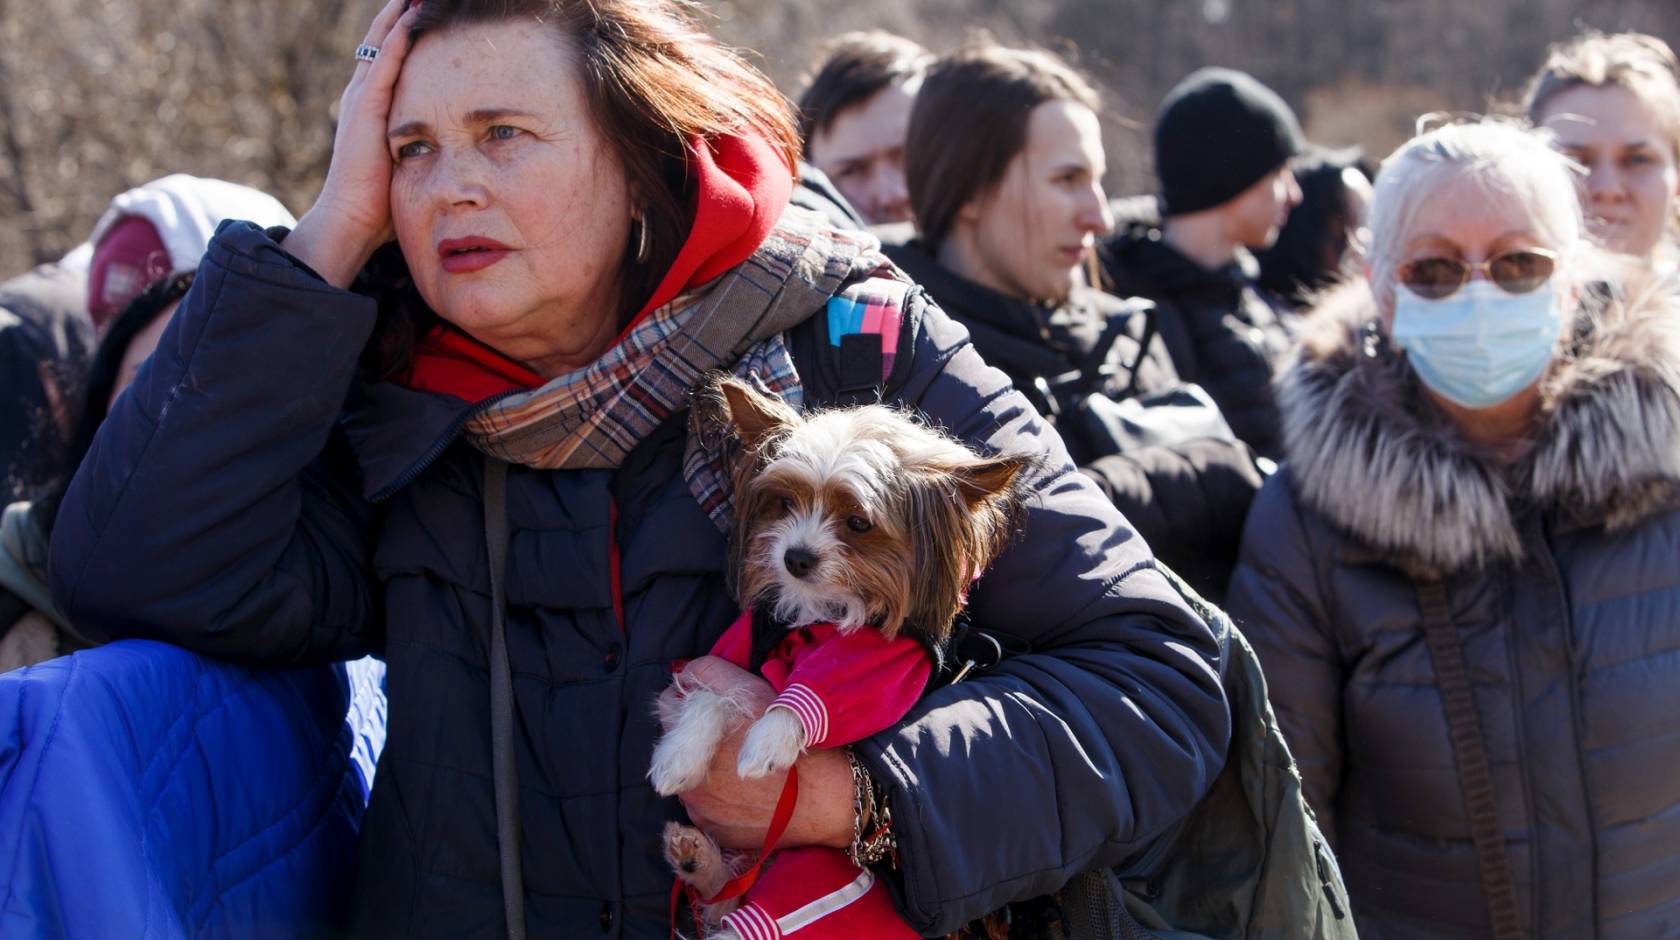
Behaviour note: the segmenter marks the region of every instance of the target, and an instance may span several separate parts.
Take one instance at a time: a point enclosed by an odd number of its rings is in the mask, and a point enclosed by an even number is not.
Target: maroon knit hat
[[[88,270],[88,296],[89,314],[95,328],[99,329],[149,286],[171,273],[171,261],[161,237],[152,223],[141,216],[126,216],[112,225],[95,246]]]

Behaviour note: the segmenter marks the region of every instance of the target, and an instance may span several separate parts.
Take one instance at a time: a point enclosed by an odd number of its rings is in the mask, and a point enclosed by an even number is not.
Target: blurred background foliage
[[[880,27],[915,38],[938,52],[983,31],[1002,41],[1041,46],[1073,59],[1104,91],[1112,194],[1150,192],[1148,126],[1159,98],[1187,72],[1210,63],[1246,69],[1279,91],[1297,110],[1310,139],[1335,146],[1359,145],[1378,159],[1410,133],[1419,114],[1433,110],[1486,111],[1514,98],[1550,43],[1586,27],[1642,30],[1680,43],[1680,0],[1132,0],[709,0],[719,36],[749,50],[790,95],[795,94],[820,42],[849,29]],[[299,0],[227,3],[214,0],[57,0],[49,5],[0,0],[0,276],[61,255],[83,240],[113,193],[173,171],[220,177],[271,191],[297,214],[308,208],[328,167],[337,99],[377,0]]]

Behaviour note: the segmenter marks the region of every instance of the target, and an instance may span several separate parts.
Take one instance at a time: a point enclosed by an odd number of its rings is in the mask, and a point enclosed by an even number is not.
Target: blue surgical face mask
[[[1427,300],[1398,284],[1392,338],[1407,354],[1409,363],[1425,385],[1445,398],[1467,408],[1485,408],[1507,400],[1537,380],[1552,359],[1562,328],[1562,315],[1554,280],[1527,294],[1510,294],[1491,282],[1477,278],[1443,300]]]

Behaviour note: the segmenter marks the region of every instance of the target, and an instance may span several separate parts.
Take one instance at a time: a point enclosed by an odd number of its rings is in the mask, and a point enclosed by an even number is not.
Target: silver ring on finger
[[[379,52],[379,47],[366,44],[361,44],[356,47],[354,55],[355,59],[359,61],[372,63],[375,60]]]

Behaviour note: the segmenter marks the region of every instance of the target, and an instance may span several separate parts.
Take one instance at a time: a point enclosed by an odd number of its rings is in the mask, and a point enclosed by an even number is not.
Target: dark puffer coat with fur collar
[[[1375,307],[1362,284],[1333,299],[1315,314],[1296,364],[1279,381],[1288,462],[1256,498],[1229,598],[1229,610],[1260,652],[1278,716],[1343,867],[1362,935],[1375,939],[1487,937],[1490,931],[1441,699],[1421,625],[1418,579],[1443,578],[1465,654],[1491,766],[1498,815],[1528,936],[1551,938],[1680,936],[1680,501],[1680,297],[1671,285],[1581,319],[1571,349],[1542,387],[1542,409],[1529,451],[1504,469],[1466,442],[1421,393],[1410,368],[1375,332]]]

